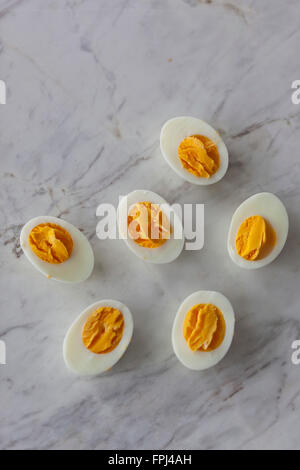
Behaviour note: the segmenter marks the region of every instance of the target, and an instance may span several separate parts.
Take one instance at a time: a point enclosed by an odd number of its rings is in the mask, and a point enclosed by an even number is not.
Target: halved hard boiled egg
[[[172,332],[172,342],[174,351],[180,362],[188,368],[194,370],[205,370],[217,364],[225,356],[229,349],[233,338],[235,319],[234,312],[230,302],[225,296],[218,292],[210,291],[197,291],[185,299],[179,308],[174,321]]]
[[[284,246],[287,238],[289,224],[287,212],[283,204],[278,197],[271,193],[264,192],[253,195],[242,203],[237,209],[233,215],[228,236],[228,251],[233,261],[239,266],[246,269],[256,269],[267,265],[273,261],[280,253]]]
[[[147,190],[136,190],[123,197],[120,202],[118,208],[118,222],[120,237],[123,238],[130,250],[137,256],[145,261],[153,263],[167,263],[172,261],[178,257],[182,250],[184,245],[184,235],[181,221],[178,215],[175,211],[162,197],[155,193]]]
[[[183,117],[177,117],[169,120],[163,125],[160,136],[160,144],[162,155],[173,170],[180,176],[188,182],[199,185],[209,185],[218,182],[226,173],[228,166],[228,151],[219,133],[207,123],[199,119],[192,117],[185,116]]]
[[[50,216],[40,216],[32,219],[24,225],[21,231],[20,238],[20,244],[26,256],[36,269],[49,278],[65,282],[80,282],[86,280],[92,272],[94,265],[94,254],[88,239],[78,229],[68,222],[62,219]]]
[[[99,301],[91,305],[83,311],[70,327],[65,337],[63,347],[63,354],[65,362],[68,368],[79,375],[97,375],[109,370],[118,362],[125,352],[131,340],[133,332],[133,319],[130,310],[122,303],[118,301],[109,299]]]

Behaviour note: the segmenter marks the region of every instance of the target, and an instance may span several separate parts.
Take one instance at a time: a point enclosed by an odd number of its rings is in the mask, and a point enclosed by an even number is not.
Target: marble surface
[[[0,105],[1,293],[0,338],[7,343],[7,365],[0,367],[1,408],[0,447],[6,449],[131,449],[207,449],[300,448],[300,368],[291,363],[291,342],[300,338],[299,307],[300,234],[299,217],[299,152],[300,108],[291,103],[291,83],[299,77],[299,1],[273,2],[226,0],[113,1],[81,0],[0,0],[0,78],[8,84],[7,105]],[[155,190],[170,202],[199,202],[205,204],[205,246],[201,252],[184,252],[174,263],[162,266],[147,265],[133,256],[122,241],[99,241],[95,234],[97,205],[102,202],[117,203],[119,195],[140,188]],[[62,340],[72,320],[88,305],[102,298],[115,297],[128,305],[134,314],[135,336],[125,356],[109,374],[95,378],[77,378],[65,368],[62,356]],[[220,290],[230,299],[237,315],[236,332],[230,352],[218,366],[202,374],[183,368],[174,355],[170,340],[171,325],[178,306],[186,296],[198,289]],[[80,227],[91,241],[97,261],[91,279],[79,285],[65,285],[42,277],[25,259],[18,242],[21,226],[39,213],[60,216]],[[170,170],[159,153],[159,128],[167,118],[184,114],[201,117],[220,130],[229,149],[230,167],[222,182],[204,189],[186,183]],[[245,198],[263,190],[275,192],[285,204],[290,218],[290,231],[285,249],[273,264],[256,272],[243,271],[233,264],[226,250],[226,237],[232,213]]]

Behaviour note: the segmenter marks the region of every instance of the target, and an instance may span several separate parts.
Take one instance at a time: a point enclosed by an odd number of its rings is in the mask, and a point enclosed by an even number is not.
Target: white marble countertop
[[[291,82],[299,78],[299,1],[219,0],[142,0],[85,0],[0,0],[0,78],[7,83],[7,105],[0,105],[1,287],[0,339],[7,344],[7,364],[1,366],[0,448],[79,449],[177,449],[300,448],[300,368],[291,363],[291,342],[300,338],[299,307],[300,234],[299,215],[300,179],[299,156],[300,107],[291,103]],[[172,203],[196,202],[205,203],[205,246],[200,252],[184,252],[174,263],[162,266],[147,265],[134,256],[121,241],[99,241],[95,234],[97,205],[102,202],[117,203],[119,194],[142,188],[154,190]],[[62,340],[73,319],[89,304],[106,297],[118,298],[131,308],[135,323],[134,338],[125,356],[109,374],[95,378],[78,378],[67,370],[62,359]],[[198,289],[220,290],[231,300],[237,316],[236,332],[231,350],[218,366],[204,373],[192,372],[182,366],[173,354],[170,338],[171,327],[177,308],[186,296]],[[18,240],[22,224],[40,213],[61,216],[81,228],[93,244],[96,261],[94,273],[89,280],[79,285],[66,285],[46,279],[33,269],[21,252]],[[231,262],[225,244],[232,212],[248,196],[264,190],[276,193],[286,205],[290,219],[290,231],[285,250],[273,264],[254,273],[241,270]],[[221,131],[230,153],[230,166],[226,177],[216,185],[203,189],[183,182],[161,158],[158,139],[162,123],[170,117],[185,114],[203,118]]]

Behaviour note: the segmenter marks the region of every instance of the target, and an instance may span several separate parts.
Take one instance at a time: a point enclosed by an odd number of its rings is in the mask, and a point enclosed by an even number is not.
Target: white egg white
[[[175,353],[180,362],[188,368],[194,370],[204,370],[214,366],[225,356],[229,349],[232,342],[234,332],[235,318],[232,306],[228,299],[222,293],[211,291],[197,291],[185,299],[179,308],[174,321],[172,332],[172,344]],[[225,338],[218,348],[212,351],[192,351],[189,347],[184,337],[183,332],[184,321],[189,310],[197,304],[213,304],[222,312],[226,325]]]
[[[279,255],[283,248],[287,239],[289,224],[287,212],[283,204],[278,197],[271,193],[263,192],[254,195],[245,200],[237,209],[232,216],[231,224],[229,229],[227,245],[230,256],[235,263],[239,266],[246,269],[255,269],[263,267],[271,263]],[[236,238],[239,228],[243,221],[249,217],[255,215],[259,215],[268,221],[272,226],[276,233],[276,244],[268,256],[262,259],[254,261],[249,261],[241,257],[236,250]]]
[[[88,239],[78,229],[68,222],[62,219],[50,216],[40,216],[32,219],[24,225],[21,231],[20,238],[20,244],[24,253],[34,267],[44,275],[49,278],[64,282],[80,282],[86,280],[92,273],[94,265],[94,254]],[[29,244],[28,238],[31,231],[34,227],[43,223],[51,223],[59,225],[68,231],[73,240],[73,250],[69,259],[62,263],[58,264],[52,264],[42,260],[34,253]]]
[[[65,363],[70,370],[80,375],[97,375],[109,370],[118,362],[125,352],[131,340],[133,332],[133,319],[130,310],[122,303],[118,301],[110,299],[104,299],[91,305],[83,311],[73,323],[66,334],[63,345],[63,355]],[[105,306],[109,306],[119,310],[123,314],[124,320],[124,331],[120,342],[113,351],[103,354],[96,354],[88,350],[85,346],[82,340],[82,330],[89,316],[97,309]]]
[[[191,183],[199,185],[211,185],[221,180],[226,173],[228,166],[228,151],[220,135],[215,129],[205,122],[193,117],[184,116],[180,117],[176,117],[169,120],[162,126],[160,137],[160,147],[163,156],[172,169],[182,178]],[[220,166],[216,173],[209,178],[197,177],[182,167],[178,154],[178,148],[181,142],[186,138],[193,135],[204,135],[213,141],[217,146],[220,158]]]
[[[136,190],[123,197],[120,202],[118,208],[118,216],[117,214],[120,238],[123,238],[129,249],[137,256],[143,260],[152,263],[168,263],[176,259],[180,254],[184,245],[184,235],[181,221],[178,215],[170,205],[160,196],[152,191],[144,190]],[[155,248],[146,248],[139,245],[129,236],[127,228],[127,216],[130,208],[139,202],[149,202],[169,209],[169,213],[171,217],[170,221],[173,227],[173,231],[170,238],[162,246]],[[174,225],[178,228],[179,238],[175,237]]]

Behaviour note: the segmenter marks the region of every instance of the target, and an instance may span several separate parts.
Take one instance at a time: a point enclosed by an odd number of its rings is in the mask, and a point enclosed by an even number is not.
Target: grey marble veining
[[[7,344],[7,366],[1,366],[0,448],[27,449],[196,448],[207,449],[300,448],[300,368],[291,363],[291,342],[300,338],[299,305],[300,235],[299,212],[299,154],[300,108],[291,103],[291,82],[299,78],[299,1],[219,0],[115,1],[79,0],[0,0],[0,77],[8,87],[7,104],[0,106],[1,288],[0,338]],[[135,258],[122,241],[99,241],[95,234],[97,205],[102,202],[117,203],[119,195],[141,187],[158,192],[170,202],[205,202],[205,248],[199,252],[184,252],[173,264],[162,266],[147,265]],[[68,326],[84,307],[103,297],[119,298],[131,308],[135,320],[134,338],[125,356],[111,372],[98,378],[80,379],[68,372],[62,360],[62,341]],[[236,332],[230,352],[218,366],[201,374],[187,370],[174,357],[170,339],[171,325],[179,303],[198,288],[220,290],[230,299],[237,315]],[[72,286],[49,281],[32,268],[21,252],[18,240],[20,229],[27,220],[41,213],[60,216],[80,227],[92,242],[96,260],[95,270],[88,282]],[[230,261],[225,242],[232,213],[246,197],[263,190],[275,192],[286,205],[290,219],[290,232],[285,249],[273,264],[256,272],[242,271]],[[201,117],[220,130],[229,149],[230,166],[225,179],[204,190],[184,182],[162,160],[158,142],[161,125],[170,117],[186,114]]]

